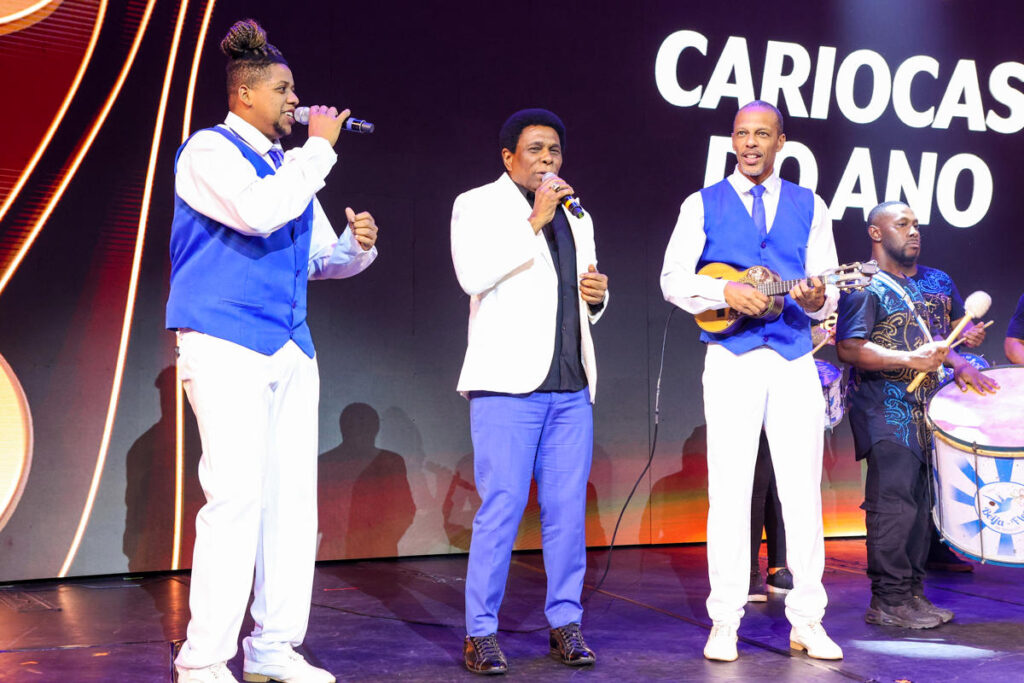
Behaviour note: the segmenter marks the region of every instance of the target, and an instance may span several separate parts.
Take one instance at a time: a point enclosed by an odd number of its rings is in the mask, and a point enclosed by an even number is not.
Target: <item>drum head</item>
[[[1006,457],[1024,457],[1024,366],[1004,366],[980,370],[999,383],[1001,389],[994,394],[981,395],[970,389],[964,392],[952,381],[942,386],[931,399],[927,412],[928,421],[935,430],[936,437],[944,440],[960,450],[989,453]]]

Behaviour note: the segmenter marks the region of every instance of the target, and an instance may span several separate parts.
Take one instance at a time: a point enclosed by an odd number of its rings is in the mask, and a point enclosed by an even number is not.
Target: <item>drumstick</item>
[[[835,328],[831,328],[826,334],[825,338],[812,350],[812,355],[816,353],[824,346],[829,343],[829,341],[835,333]]]
[[[966,338],[962,337],[949,346],[950,349],[954,349],[966,341]],[[994,320],[990,320],[983,325],[981,329],[986,329],[994,324]]]
[[[982,317],[987,313],[991,303],[991,296],[982,291],[976,291],[967,297],[964,304],[965,314],[949,336],[939,344],[948,349],[956,338],[960,335],[963,330],[973,319]],[[913,393],[920,385],[929,373],[920,370],[905,391]]]

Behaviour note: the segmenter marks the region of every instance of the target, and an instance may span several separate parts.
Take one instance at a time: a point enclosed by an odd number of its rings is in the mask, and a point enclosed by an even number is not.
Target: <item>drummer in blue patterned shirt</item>
[[[943,339],[947,337],[956,324],[966,313],[962,296],[952,279],[948,274],[940,270],[915,263],[913,274],[908,272],[907,277],[917,285],[927,305],[928,313],[926,321],[933,335]],[[925,567],[929,571],[967,572],[973,571],[973,565],[961,559],[942,543],[935,525],[930,525],[927,533],[930,539]],[[965,346],[971,348],[978,347],[984,340],[986,335],[984,325],[980,320],[968,325],[961,334]]]
[[[900,202],[887,202],[870,211],[867,231],[872,243],[872,255],[881,269],[866,289],[844,295],[839,302],[837,330],[838,358],[854,366],[850,381],[849,412],[857,457],[868,459],[864,504],[867,532],[868,575],[871,580],[872,599],[864,619],[869,623],[918,629],[935,627],[954,618],[952,611],[936,607],[922,593],[930,535],[926,459],[929,440],[925,419],[926,402],[940,383],[935,371],[944,365],[952,367],[954,381],[965,391],[969,386],[982,393],[998,390],[998,385],[940,342],[950,330],[951,317],[963,312],[954,309],[955,289],[948,274],[916,264],[922,243],[916,217],[910,207]],[[913,394],[906,389],[919,370],[931,373]]]

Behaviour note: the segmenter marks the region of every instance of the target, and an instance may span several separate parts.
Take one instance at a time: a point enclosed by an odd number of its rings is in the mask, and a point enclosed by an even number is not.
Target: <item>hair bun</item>
[[[266,55],[268,46],[266,32],[254,19],[247,19],[236,22],[229,30],[220,44],[221,51],[232,60],[256,55]]]

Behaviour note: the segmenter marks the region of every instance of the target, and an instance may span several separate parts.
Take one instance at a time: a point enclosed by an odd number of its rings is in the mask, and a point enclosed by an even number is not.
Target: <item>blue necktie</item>
[[[284,155],[283,151],[275,147],[271,147],[269,151],[269,155],[274,164],[275,169],[280,168],[283,162]],[[763,208],[762,210],[762,216],[763,214]]]
[[[750,191],[753,197],[752,218],[759,231],[761,242],[765,241],[767,237],[767,231],[765,209],[762,197],[765,191],[765,187],[759,184],[753,186]]]

